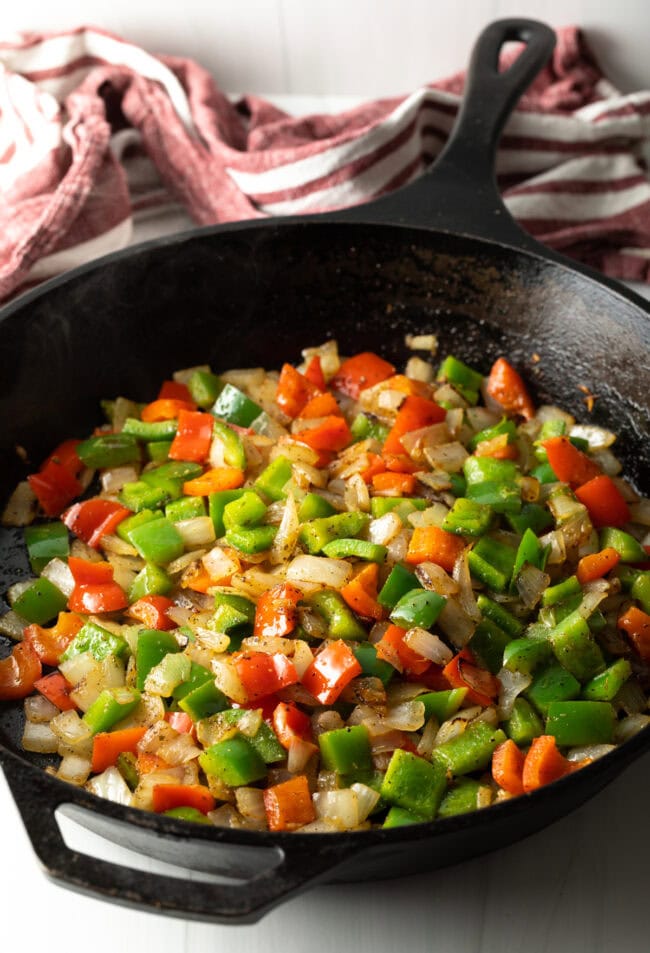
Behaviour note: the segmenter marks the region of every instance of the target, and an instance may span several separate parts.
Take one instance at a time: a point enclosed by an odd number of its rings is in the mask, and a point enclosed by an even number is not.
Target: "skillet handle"
[[[555,33],[540,21],[518,18],[508,18],[491,23],[479,36],[471,56],[462,104],[452,132],[443,150],[431,167],[414,182],[367,205],[345,209],[335,215],[339,220],[421,226],[478,237],[536,250],[542,247],[517,225],[503,203],[496,182],[496,152],[502,129],[520,97],[551,57],[556,41]],[[499,54],[504,43],[517,40],[526,44],[521,53],[508,69],[499,73]]]
[[[8,785],[14,797],[33,848],[49,878],[61,885],[93,897],[154,913],[225,924],[254,923],[273,908],[314,884],[349,856],[349,848],[331,839],[317,849],[312,835],[285,835],[282,845],[256,849],[256,859],[261,852],[270,863],[247,879],[238,878],[225,884],[145,872],[93,857],[69,848],[64,841],[54,813],[59,806],[71,804],[86,811],[97,811],[91,797],[45,775],[36,776],[17,760],[7,757],[2,764]],[[214,841],[215,828],[193,824],[190,836],[193,841]],[[185,842],[188,836],[186,823],[175,821],[169,827],[177,828],[176,841]],[[224,848],[237,851],[238,845],[226,843]],[[218,858],[219,843],[213,843]]]

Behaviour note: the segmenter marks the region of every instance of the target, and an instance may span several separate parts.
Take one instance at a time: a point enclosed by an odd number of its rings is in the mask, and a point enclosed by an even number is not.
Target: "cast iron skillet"
[[[647,483],[650,452],[647,391],[650,330],[647,305],[639,298],[542,248],[518,229],[505,210],[494,184],[494,155],[499,134],[514,103],[551,54],[555,35],[541,23],[506,19],[485,29],[474,51],[464,107],[451,140],[434,169],[412,185],[376,203],[339,214],[248,223],[197,230],[118,253],[52,281],[5,308],[0,320],[2,445],[7,462],[2,466],[0,496],[5,497],[25,471],[13,447],[21,445],[35,465],[65,436],[86,434],[96,422],[99,398],[121,394],[149,400],[161,379],[178,367],[209,361],[216,369],[235,366],[279,366],[283,360],[298,360],[301,347],[335,336],[345,354],[372,347],[399,364],[405,360],[404,335],[411,330],[438,332],[445,348],[485,371],[496,356],[505,352],[527,374],[539,401],[555,401],[585,419],[581,383],[598,396],[592,421],[616,429],[624,465],[640,488]],[[512,842],[562,816],[599,790],[650,745],[648,729],[590,766],[542,790],[472,814],[399,829],[325,835],[281,835],[205,827],[114,805],[44,774],[37,759],[21,752],[21,705],[0,708],[0,760],[36,852],[50,877],[78,890],[158,912],[228,923],[252,922],[283,900],[319,881],[378,879],[447,865]],[[196,870],[217,871],[235,879],[223,886],[142,873],[71,851],[62,840],[53,812],[59,805],[71,805],[85,826],[113,841]],[[28,572],[19,537],[5,531],[1,544],[3,587]],[[525,52],[506,73],[497,72],[498,50],[509,40],[524,40]]]

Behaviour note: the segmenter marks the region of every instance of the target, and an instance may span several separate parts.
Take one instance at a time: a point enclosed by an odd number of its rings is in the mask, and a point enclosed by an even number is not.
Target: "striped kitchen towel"
[[[432,83],[407,95],[370,102],[339,114],[294,118],[254,95],[231,103],[201,66],[190,60],[155,55],[97,28],[83,27],[59,34],[25,35],[0,44],[0,299],[70,267],[130,243],[135,224],[149,216],[177,215],[183,208],[197,224],[322,211],[365,202],[415,178],[438,153],[452,125],[463,89],[463,74]],[[650,184],[643,156],[650,142],[650,91],[621,95],[601,73],[577,28],[561,28],[554,57],[524,97],[505,130],[498,158],[499,178],[509,209],[523,226],[542,241],[615,277],[650,282]]]

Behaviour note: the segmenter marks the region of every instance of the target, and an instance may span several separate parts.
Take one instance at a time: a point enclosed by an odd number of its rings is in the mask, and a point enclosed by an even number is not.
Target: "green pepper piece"
[[[442,766],[445,771],[457,776],[486,768],[490,762],[493,752],[499,744],[506,740],[506,736],[502,729],[496,729],[482,721],[474,721],[469,724],[463,733],[435,748],[431,759]]]
[[[141,480],[125,483],[119,493],[119,499],[122,504],[139,515],[140,511],[150,511],[162,506],[172,498],[164,487],[152,486]]]
[[[531,674],[540,666],[549,662],[553,653],[549,642],[544,639],[524,638],[513,639],[505,648],[503,654],[503,666],[511,671],[527,675]]]
[[[208,371],[197,370],[192,375],[188,383],[188,388],[193,401],[202,409],[206,409],[212,406],[225,386],[218,376]]]
[[[137,767],[137,760],[135,756],[132,752],[121,752],[116,761],[116,766],[131,791],[135,790],[140,782],[140,776]]]
[[[252,737],[246,736],[246,739],[266,764],[276,763],[285,759],[287,755],[287,751],[280,743],[274,731],[266,722],[262,721],[258,730]],[[238,725],[241,720],[247,713],[245,709],[228,709],[220,713],[220,719],[227,724]]]
[[[413,511],[421,511],[427,508],[428,504],[427,500],[419,498],[395,497],[374,497],[370,499],[371,513],[372,517],[376,519],[381,517],[397,508],[407,504],[411,506]]]
[[[76,446],[77,455],[84,465],[92,469],[103,468],[110,468],[140,461],[140,449],[137,439],[132,435],[121,433],[94,436]]]
[[[426,629],[430,629],[437,619],[446,603],[446,598],[433,591],[416,588],[411,590],[401,597],[390,614],[390,621],[397,625],[407,629],[417,626]]]
[[[494,623],[505,632],[514,638],[518,636],[523,632],[524,624],[516,617],[501,605],[492,600],[482,592],[477,597],[477,605],[483,616]]]
[[[298,510],[298,517],[301,523],[312,521],[319,518],[325,518],[335,514],[336,510],[330,503],[321,496],[314,492],[310,492],[304,498]]]
[[[551,466],[548,462],[541,463],[531,471],[530,475],[534,477],[543,485],[550,484],[558,482],[558,478]]]
[[[40,577],[21,593],[13,603],[12,608],[16,613],[28,622],[42,625],[54,619],[60,612],[65,610],[67,606],[67,598],[54,584],[44,577]]]
[[[309,604],[324,620],[327,626],[327,637],[334,639],[349,639],[359,641],[367,641],[367,635],[365,629],[358,621],[340,594],[336,591],[328,589],[323,589],[310,596],[307,600]]]
[[[425,708],[425,719],[427,720],[434,716],[439,722],[445,721],[453,716],[459,709],[464,700],[468,690],[467,688],[456,688],[458,689],[445,690],[425,693],[417,696],[416,700],[423,703]]]
[[[428,819],[394,804],[389,810],[382,826],[385,829],[411,825],[426,822]]]
[[[575,699],[580,695],[581,687],[579,681],[557,662],[543,669],[533,677],[533,681],[526,691],[526,695],[535,707],[544,717],[547,713],[548,707],[551,702]]]
[[[254,491],[245,491],[242,496],[226,504],[223,513],[223,521],[226,531],[243,527],[251,527],[259,525],[267,512],[267,507]]]
[[[168,461],[172,442],[167,440],[159,440],[161,441],[149,442],[146,445],[146,452],[149,460],[154,463],[159,463],[161,464]]]
[[[214,416],[241,427],[249,427],[252,423],[262,412],[262,408],[245,395],[241,390],[228,382],[220,392],[211,410]]]
[[[223,520],[223,516],[226,505],[241,498],[248,491],[244,489],[218,491],[210,494],[208,498],[209,510],[209,514],[213,522],[215,530],[215,535],[217,539],[223,537],[226,531]]]
[[[482,786],[478,781],[468,778],[459,778],[447,791],[441,802],[438,814],[439,818],[449,817],[470,812],[477,809],[479,792]]]
[[[648,559],[648,555],[641,544],[630,534],[618,528],[606,527],[600,531],[600,549],[612,547],[619,553],[621,562],[626,563],[644,562]]]
[[[182,555],[185,549],[183,538],[174,525],[165,516],[160,519],[144,523],[130,531],[130,541],[141,556],[147,561],[159,565],[167,564]]]
[[[510,717],[505,724],[506,733],[517,745],[524,746],[530,744],[534,739],[543,733],[543,724],[535,710],[525,698],[519,696],[515,700]]]
[[[550,547],[541,544],[538,538],[532,530],[526,529],[523,535],[516,553],[512,574],[511,588],[514,587],[513,591],[516,591],[516,580],[520,572],[526,565],[530,565],[544,571]]]
[[[199,757],[199,763],[206,774],[215,776],[225,784],[231,787],[246,785],[265,777],[267,772],[266,766],[263,760],[247,739],[239,735],[234,737],[220,741],[206,749]]]
[[[299,536],[299,541],[310,554],[316,554],[322,551],[323,547],[334,539],[355,537],[366,528],[369,519],[368,515],[358,511],[347,511],[327,517],[316,519],[302,525]]]
[[[34,525],[25,527],[24,536],[31,568],[34,573],[39,574],[51,559],[55,558],[66,559],[70,552],[68,529],[61,521]]]
[[[457,498],[465,497],[467,483],[462,473],[454,473],[449,475],[449,479],[451,492]]]
[[[101,661],[111,655],[122,657],[128,652],[128,644],[125,639],[93,622],[87,621],[82,627],[60,657],[60,662],[89,651],[97,661]]]
[[[471,650],[483,667],[488,669],[493,674],[497,674],[503,666],[504,652],[511,641],[511,637],[496,624],[488,619],[483,619],[476,627],[470,641]]]
[[[243,615],[246,620],[252,625],[255,619],[255,604],[246,597],[227,589],[216,589],[213,596],[215,609],[217,612],[221,607],[225,606],[233,608]]]
[[[415,575],[399,564],[395,564],[378,595],[378,601],[382,606],[393,609],[402,597],[414,589],[419,587],[420,584]]]
[[[223,458],[226,465],[244,470],[246,469],[247,462],[246,455],[243,443],[239,435],[226,424],[219,420],[215,420],[213,426],[213,433],[221,442],[223,446]]]
[[[198,823],[212,825],[212,820],[196,808],[188,806],[179,806],[167,810],[162,813],[166,816],[194,823]]]
[[[266,551],[271,547],[274,538],[277,532],[277,527],[270,525],[263,525],[252,527],[239,527],[235,529],[227,530],[225,538],[227,543],[241,552],[245,554],[254,554]]]
[[[478,393],[482,384],[483,376],[450,354],[443,361],[438,371],[436,380],[450,383],[472,406],[478,402]]]
[[[362,771],[371,771],[373,767],[372,754],[368,729],[362,724],[323,732],[318,738],[322,763],[327,770],[334,771],[340,774],[348,775]]]
[[[138,574],[133,581],[128,592],[129,603],[135,602],[147,595],[164,595],[170,591],[173,585],[172,581],[165,571],[160,567],[148,561],[144,567]]]
[[[359,413],[355,418],[350,427],[355,442],[366,439],[375,439],[383,445],[389,432],[389,428],[375,418],[363,413]]]
[[[521,511],[517,513],[511,512],[506,512],[505,517],[513,530],[521,535],[528,529],[538,535],[553,525],[553,518],[548,510],[539,504],[535,503],[523,503]]]
[[[629,660],[620,657],[602,672],[595,676],[583,686],[582,698],[592,701],[600,701],[611,702],[618,693],[632,673],[632,669]]]
[[[206,509],[204,501],[202,497],[192,497],[184,496],[167,504],[165,508],[165,515],[168,520],[173,523],[206,515]]]
[[[631,595],[640,605],[643,611],[650,614],[650,572],[644,571],[637,574],[632,584],[630,590]]]
[[[581,596],[582,592],[582,588],[576,576],[572,575],[556,585],[547,588],[542,595],[542,606],[552,606],[565,600],[573,596]]]
[[[464,497],[459,497],[455,501],[451,509],[443,520],[442,529],[460,535],[467,535],[475,537],[482,537],[489,529],[493,519],[493,511],[491,507]]]
[[[135,654],[137,675],[136,680],[136,688],[142,692],[147,677],[150,671],[161,662],[165,655],[172,653],[177,653],[181,651],[180,646],[174,635],[166,631],[150,629],[141,629],[138,634]]]
[[[136,527],[152,521],[158,519],[162,518],[163,514],[158,510],[153,510],[145,508],[131,516],[120,522],[116,530],[118,536],[125,541],[130,543],[130,532]]]
[[[255,482],[255,488],[271,501],[278,501],[286,499],[287,495],[284,488],[292,476],[292,463],[285,457],[281,455],[277,457],[268,465]]]
[[[381,788],[381,795],[389,803],[405,809],[430,821],[435,817],[447,785],[447,778],[444,766],[440,763],[431,763],[403,749],[396,749],[391,757]]]
[[[190,674],[188,679],[174,688],[171,696],[174,700],[179,702],[196,689],[208,682],[214,683],[214,675],[205,667],[197,663],[192,661],[190,668]]]
[[[471,452],[475,451],[480,443],[505,434],[508,436],[508,443],[513,443],[517,435],[516,426],[513,420],[503,417],[499,423],[478,432],[469,441],[468,448]]]
[[[153,442],[173,440],[177,430],[177,420],[173,419],[151,422],[146,422],[139,419],[130,417],[126,419],[122,431],[123,434],[127,434],[139,440]]]
[[[228,708],[229,702],[224,693],[215,685],[214,679],[208,672],[209,678],[180,698],[178,702],[179,708],[186,712],[195,722],[207,718]]]
[[[129,715],[136,707],[140,700],[140,692],[127,687],[116,688],[103,690],[98,697],[90,706],[81,719],[90,729],[93,735],[102,732],[108,731],[118,722]]]
[[[395,669],[389,663],[384,660],[377,658],[377,652],[375,646],[368,642],[361,642],[359,645],[351,646],[354,655],[361,666],[363,676],[376,677],[386,686],[395,673]]]
[[[563,620],[551,633],[549,638],[554,653],[561,665],[580,681],[584,682],[594,677],[605,669],[605,662],[601,649],[591,634],[587,621],[575,610]]]
[[[497,592],[504,592],[508,586],[512,573],[516,554],[513,548],[490,537],[485,536],[480,539],[468,554],[468,562],[471,574],[482,582],[489,588]]]
[[[577,746],[595,744],[612,744],[617,715],[612,705],[606,702],[592,701],[556,701],[549,704],[545,730],[546,734],[553,735],[560,746]]]
[[[519,486],[507,483],[499,483],[495,481],[487,481],[466,486],[466,498],[482,505],[490,506],[494,512],[502,514],[519,512],[522,506],[521,493]]]
[[[356,558],[371,562],[381,563],[385,561],[388,551],[386,546],[353,538],[344,538],[334,540],[324,546],[322,551],[329,558]]]
[[[463,465],[463,471],[467,484],[468,489],[474,486],[489,483],[514,485],[519,477],[519,470],[515,463],[509,460],[498,460],[492,457],[482,457],[468,456]]]
[[[182,461],[172,460],[154,468],[143,471],[141,478],[153,485],[162,485],[170,481],[180,481],[181,484],[198,476],[203,473],[203,468],[200,464],[190,461]]]

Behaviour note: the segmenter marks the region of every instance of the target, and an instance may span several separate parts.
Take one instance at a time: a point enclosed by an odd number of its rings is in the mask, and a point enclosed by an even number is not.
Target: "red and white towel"
[[[340,114],[294,118],[253,95],[232,104],[200,65],[190,60],[155,55],[94,27],[56,34],[22,36],[14,42],[0,43],[0,301],[32,283],[130,243],[135,220],[181,206],[201,225],[255,217],[323,211],[364,202],[415,178],[439,151],[453,123],[463,86],[463,73],[416,90],[407,96],[370,102]],[[621,95],[603,75],[576,28],[560,29],[554,58],[527,93],[506,128],[498,158],[499,177],[509,209],[522,225],[540,240],[615,277],[650,282],[650,183],[644,157],[650,150],[650,91]]]

